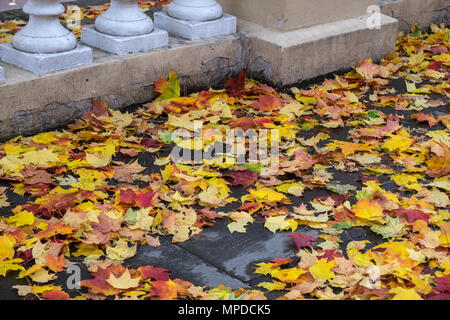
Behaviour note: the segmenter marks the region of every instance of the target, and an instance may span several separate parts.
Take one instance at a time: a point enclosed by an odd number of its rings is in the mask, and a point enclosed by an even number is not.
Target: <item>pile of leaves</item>
[[[110,4],[109,2],[102,5],[99,5],[84,7],[76,5],[71,5],[63,4],[65,8],[65,12],[59,17],[62,24],[72,31],[77,38],[81,38],[81,32],[82,28],[91,25],[97,17],[109,8]],[[0,44],[11,42],[15,33],[25,26],[27,22],[20,19],[9,19],[2,22],[0,18]],[[169,4],[172,0],[139,0],[138,4],[141,11],[146,12],[153,8]]]
[[[171,279],[168,271],[153,266],[125,267],[124,262],[135,255],[139,246],[158,246],[160,236],[170,236],[173,243],[186,241],[220,219],[227,219],[229,232],[245,232],[248,225],[260,220],[270,232],[286,232],[299,249],[294,257],[280,257],[255,265],[255,273],[267,275],[271,280],[259,284],[260,289],[283,291],[281,299],[449,299],[450,263],[448,252],[450,237],[449,211],[450,171],[449,103],[450,91],[450,29],[433,25],[430,33],[423,33],[415,27],[411,34],[399,38],[396,52],[390,53],[376,65],[368,58],[347,73],[303,89],[294,88],[280,92],[269,86],[247,78],[244,73],[227,81],[221,90],[211,89],[181,97],[180,83],[175,73],[154,83],[158,98],[132,113],[112,110],[99,100],[93,100],[93,110],[64,130],[48,132],[29,137],[18,137],[0,145],[0,178],[5,184],[0,190],[0,204],[9,213],[0,219],[0,276],[15,271],[18,278],[28,278],[30,286],[16,286],[20,295],[49,299],[70,299],[69,294],[51,282],[73,264],[83,263],[94,278],[81,281],[81,286],[89,290],[71,295],[72,299],[94,299],[112,297],[119,299],[265,299],[264,293],[259,290],[232,289],[224,286],[207,289],[179,279]],[[240,164],[235,153],[216,152],[230,129],[279,132],[276,141],[279,147],[278,166],[272,166],[270,160]],[[379,236],[379,242],[352,241],[343,245],[342,236],[354,228],[366,228]],[[174,146],[189,154],[201,151],[213,156],[198,161],[175,159]],[[155,160],[149,167],[138,163],[142,154],[152,154]],[[322,191],[326,194],[306,202],[304,193]],[[23,204],[11,205],[8,200],[13,193],[23,197]],[[351,184],[341,184],[341,176],[355,177]],[[301,231],[315,229],[319,236],[313,237]],[[248,147],[252,141],[245,136],[239,141]],[[192,138],[199,134],[202,138],[199,146]],[[393,87],[399,84],[405,89],[400,92]],[[196,132],[196,124],[201,122],[201,132]]]

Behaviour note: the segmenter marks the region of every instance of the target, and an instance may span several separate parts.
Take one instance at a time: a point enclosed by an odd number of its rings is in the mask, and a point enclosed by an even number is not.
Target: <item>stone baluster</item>
[[[110,8],[97,18],[94,26],[83,28],[81,41],[92,46],[99,48],[105,51],[121,55],[129,53],[148,50],[163,47],[168,45],[168,34],[166,31],[154,28],[152,19],[140,10],[138,6],[138,0],[111,0]]]
[[[222,35],[231,34],[236,32],[236,17],[223,13],[222,7],[218,4],[216,0],[174,0],[168,7],[167,13],[161,12],[155,13],[155,25],[160,28],[167,30],[170,34],[193,40],[208,37]]]
[[[168,7],[168,15],[173,18],[186,21],[210,21],[220,19],[223,15],[223,11],[221,6],[214,0],[174,0]]]
[[[74,35],[67,29],[62,26],[58,18],[64,11],[64,6],[59,3],[59,0],[29,0],[22,10],[29,15],[29,20],[26,26],[22,29],[14,36],[12,44],[8,44],[0,46],[0,56],[2,60],[38,74],[46,73],[90,63],[92,62],[92,50],[87,47],[77,45],[77,41]]]

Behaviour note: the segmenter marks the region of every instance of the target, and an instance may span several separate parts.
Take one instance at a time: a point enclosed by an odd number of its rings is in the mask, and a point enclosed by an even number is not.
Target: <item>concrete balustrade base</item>
[[[236,26],[237,22],[236,17],[226,14],[224,14],[222,18],[215,20],[202,22],[186,21],[173,18],[164,12],[156,12],[154,15],[154,22],[156,27],[167,30],[170,34],[191,40],[195,40],[203,38],[232,34],[236,32]]]
[[[251,76],[277,86],[291,85],[307,79],[339,70],[350,68],[362,59],[371,57],[376,61],[394,49],[397,30],[397,20],[382,15],[382,29],[368,30],[364,17],[339,21],[324,25],[288,32],[279,32],[242,20],[238,20],[238,33],[213,37],[191,41],[169,36],[169,46],[166,48],[120,56],[93,48],[94,60],[92,64],[39,76],[4,62],[0,63],[7,75],[6,81],[0,85],[0,138],[4,139],[18,135],[27,135],[66,124],[91,109],[91,97],[100,98],[107,102],[111,108],[117,109],[136,103],[142,103],[150,100],[158,94],[154,90],[153,82],[163,77],[167,78],[170,68],[178,75],[183,90],[195,91],[206,88],[222,86],[227,79],[238,74],[243,69]]]
[[[121,55],[138,52],[145,51],[168,46],[169,36],[167,31],[156,28],[150,34],[127,37],[114,36],[98,32],[94,26],[84,27],[82,31],[81,41],[86,44],[114,54]]]
[[[380,60],[387,52],[394,51],[398,26],[397,20],[381,14],[380,29],[370,30],[367,25],[368,14],[359,17],[343,20],[287,32],[275,31],[247,21],[239,19],[238,28],[239,32],[246,34],[250,50],[247,59],[247,70],[250,75],[258,79],[269,79],[273,84],[285,85],[312,78],[339,70],[345,69],[357,64],[361,59],[370,57],[375,61]]]
[[[0,66],[0,82],[4,81],[5,79],[4,69]]]
[[[20,51],[14,48],[9,42],[8,44],[0,45],[0,57],[2,61],[19,67],[37,74],[44,74],[92,63],[93,59],[91,48],[85,46],[79,45],[73,50],[65,52],[50,54],[39,54]]]

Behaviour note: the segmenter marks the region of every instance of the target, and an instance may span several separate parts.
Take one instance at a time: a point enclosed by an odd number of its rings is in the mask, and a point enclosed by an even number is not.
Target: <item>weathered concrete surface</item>
[[[271,0],[218,0],[225,12],[235,15],[239,18],[279,31],[289,31],[312,26],[346,19],[366,14],[368,6],[376,4],[377,0],[279,0],[275,1]]]
[[[123,56],[118,56],[94,49],[94,60],[92,64],[41,76],[37,76],[20,68],[1,62],[9,79],[0,85],[0,138],[5,138],[20,134],[29,134],[62,125],[80,116],[91,108],[90,99],[94,97],[102,97],[112,108],[120,108],[131,104],[144,102],[154,98],[153,82],[167,76],[170,69],[177,73],[181,80],[183,88],[200,88],[217,85],[236,74],[245,67],[245,41],[241,35],[231,35],[191,41],[170,38],[169,47],[148,52],[136,53]],[[188,56],[190,63],[185,63]]]
[[[268,79],[276,85],[286,85],[312,78],[338,70],[344,69],[356,64],[363,58],[370,57],[375,60],[379,60],[386,54],[394,50],[397,31],[397,20],[383,15],[381,19],[381,29],[368,30],[366,22],[369,15],[335,22],[289,32],[280,32],[264,28],[260,26],[243,20],[239,20],[238,30],[247,35],[249,43],[249,55],[247,59],[247,70],[250,75],[258,79]]]
[[[186,39],[195,40],[203,38],[221,35],[226,35],[236,33],[236,26],[237,24],[236,17],[226,14],[224,14],[221,18],[210,21],[186,21],[177,19],[170,16],[164,12],[157,12],[154,14],[155,20],[155,26],[162,29],[167,30],[170,34],[181,37]]]
[[[140,52],[168,46],[168,39],[169,37],[167,31],[156,28],[149,34],[127,37],[117,36],[101,33],[93,26],[83,27],[81,41],[86,44],[100,49],[104,51],[120,55],[124,55],[129,53]]]
[[[409,31],[412,24],[419,23],[420,28],[427,28],[433,23],[439,24],[444,23],[449,26],[450,20],[450,0],[445,0],[382,0],[379,5],[380,5],[382,13],[392,17],[398,19],[399,23],[399,30],[404,31]]]

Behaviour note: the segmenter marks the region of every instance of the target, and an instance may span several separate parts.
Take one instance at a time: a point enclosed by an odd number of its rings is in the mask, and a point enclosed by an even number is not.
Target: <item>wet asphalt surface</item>
[[[269,280],[266,276],[253,273],[256,263],[269,261],[276,258],[293,258],[296,264],[295,255],[297,251],[293,241],[287,236],[291,232],[283,232],[274,234],[264,227],[264,219],[255,215],[255,223],[248,226],[247,233],[230,233],[226,226],[229,222],[226,218],[217,220],[214,226],[205,228],[202,233],[183,243],[172,244],[170,236],[160,237],[161,247],[140,246],[135,257],[125,261],[124,265],[136,268],[141,265],[150,265],[171,270],[173,278],[180,278],[191,282],[199,286],[213,287],[224,284],[233,288],[247,288],[258,289],[257,284]],[[368,248],[383,242],[382,238],[367,228],[353,228],[342,233],[340,246],[344,250],[349,242],[354,241],[369,240]],[[0,280],[0,299],[24,299],[17,295],[13,285],[28,284],[26,279],[15,279],[17,272],[9,272],[6,277]],[[360,172],[345,173],[329,168],[329,172],[333,173],[333,182],[341,184],[351,184],[359,190],[362,186]],[[428,126],[424,124],[418,124],[409,118],[413,111],[397,111],[387,107],[381,109],[385,113],[394,113],[404,115],[403,125],[409,129],[412,134],[422,134],[427,131]],[[302,197],[290,197],[293,206],[308,202],[318,197],[334,195],[332,191],[321,189],[311,190],[307,189]],[[138,156],[139,163],[147,168],[144,173],[159,172],[161,167],[154,166],[154,159],[162,155],[154,154],[143,154]],[[329,132],[331,139],[348,141],[348,128],[339,128]],[[389,176],[384,175],[378,177],[384,189],[398,191],[396,186]],[[8,191],[8,200],[15,206],[32,199],[23,197]],[[399,94],[407,92],[403,79],[392,80],[389,86],[395,88]],[[61,286],[72,295],[77,295],[77,291],[71,291],[66,288],[66,280],[69,275],[60,273],[56,284]],[[306,89],[309,85],[316,83],[320,84],[324,77],[320,77],[297,85],[297,87]],[[430,109],[436,116],[448,113],[449,105]],[[296,232],[301,232],[313,236],[317,236],[319,231],[300,226]],[[238,201],[221,208],[217,211],[231,211],[236,209],[242,204]],[[233,197],[239,198],[246,192],[242,187],[233,189]],[[317,134],[320,130],[316,128],[301,134],[305,139]],[[79,259],[82,270],[82,279],[90,278],[87,269]],[[12,206],[0,209],[0,216],[9,216]],[[273,292],[266,295],[271,298],[279,297],[282,292]],[[134,111],[138,106],[129,106],[127,111]],[[350,196],[349,200],[354,203],[355,199]],[[445,128],[434,127],[433,130]],[[84,288],[80,292],[87,292]]]

